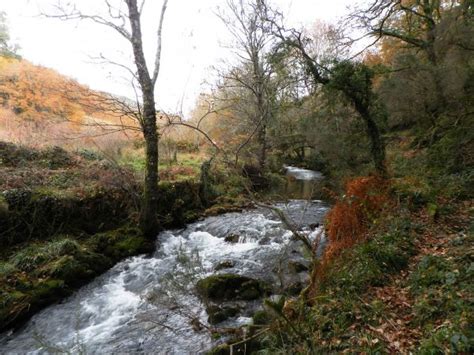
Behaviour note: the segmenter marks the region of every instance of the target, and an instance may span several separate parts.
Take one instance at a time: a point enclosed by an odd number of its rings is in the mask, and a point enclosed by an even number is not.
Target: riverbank
[[[223,330],[234,328],[237,334],[244,325],[251,323],[252,317],[261,307],[262,297],[287,293],[297,294],[308,279],[308,263],[302,242],[292,238],[292,234],[279,219],[268,209],[258,208],[209,217],[190,224],[186,228],[164,231],[158,237],[159,247],[154,253],[124,260],[64,301],[37,314],[27,325],[11,335],[4,335],[0,342],[4,351],[29,351],[40,348],[74,352],[78,346],[86,352],[132,352],[137,351],[152,352],[159,348],[164,352],[190,352],[205,351],[215,344],[217,336],[228,340],[230,333]],[[292,201],[276,206],[299,220],[301,228],[309,238],[315,238],[319,232],[318,226],[328,208],[322,201]]]
[[[274,353],[403,353],[436,354],[449,353],[458,354],[471,353],[474,348],[473,318],[474,276],[472,268],[474,240],[472,185],[472,172],[467,169],[453,172],[434,167],[429,159],[430,152],[425,149],[413,149],[413,136],[408,132],[396,132],[390,139],[387,149],[393,173],[389,180],[378,182],[373,176],[348,178],[344,192],[334,196],[336,203],[328,215],[326,226],[329,248],[312,270],[311,282],[296,300],[288,299],[279,303],[267,303],[265,322],[246,338],[215,349],[215,354],[228,354],[235,343],[234,351],[245,343],[254,349]]]
[[[155,251],[155,242],[144,239],[135,226],[138,214],[140,189],[139,179],[126,167],[116,165],[99,154],[89,151],[69,152],[57,147],[40,150],[0,142],[0,248],[0,331],[19,325],[41,309],[63,299],[80,287],[103,273],[124,258]],[[178,227],[197,219],[210,204],[202,199],[200,182],[192,179],[161,182],[159,188],[162,202],[158,212],[162,228]],[[220,206],[223,211],[227,206]]]

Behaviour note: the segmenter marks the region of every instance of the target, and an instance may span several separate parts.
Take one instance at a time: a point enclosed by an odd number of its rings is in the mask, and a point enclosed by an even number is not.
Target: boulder
[[[207,277],[198,281],[196,288],[198,293],[203,299],[213,301],[249,300],[253,300],[261,297],[268,293],[269,288],[261,281],[244,276],[233,274],[220,274]]]
[[[228,318],[236,316],[239,313],[240,309],[238,306],[223,306],[211,305],[206,308],[206,312],[208,313],[208,320],[209,324],[215,325],[228,319]]]
[[[310,270],[309,269],[308,266],[307,266],[300,262],[292,260],[291,259],[288,263],[288,266],[289,270],[295,273],[297,273]]]
[[[234,244],[239,242],[240,237],[239,235],[234,233],[231,233],[225,237],[224,240],[225,242],[232,243]]]

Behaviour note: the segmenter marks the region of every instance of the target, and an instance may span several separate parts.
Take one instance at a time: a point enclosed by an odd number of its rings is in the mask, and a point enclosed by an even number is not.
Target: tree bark
[[[154,96],[155,73],[153,79],[150,75],[146,62],[143,50],[140,15],[136,0],[125,0],[128,6],[131,29],[131,40],[135,62],[137,69],[138,79],[141,89],[143,97],[143,111],[142,128],[145,141],[146,155],[145,181],[141,212],[140,215],[140,227],[144,236],[148,238],[155,238],[158,232],[159,227],[156,214],[158,203],[158,183],[159,179],[158,170],[158,137],[156,117],[156,112]],[[159,52],[157,55],[157,62],[159,66]]]
[[[266,123],[262,123],[262,125],[259,130],[258,139],[260,147],[259,158],[259,168],[262,173],[265,171],[266,166],[267,150]]]
[[[345,94],[353,101],[355,109],[359,114],[366,124],[366,131],[370,141],[370,150],[375,169],[378,174],[383,177],[386,178],[388,174],[387,172],[385,160],[385,145],[380,134],[380,131],[377,124],[374,119],[370,111],[368,103],[366,104],[362,102],[348,93]]]
[[[155,112],[154,104],[146,110],[144,108],[144,122],[143,133],[145,141],[146,166],[145,167],[145,180],[140,220],[140,227],[144,236],[148,238],[155,238],[159,228],[156,211],[158,206],[158,183],[159,179],[158,170],[159,157],[158,152],[158,136],[156,122],[156,112]]]

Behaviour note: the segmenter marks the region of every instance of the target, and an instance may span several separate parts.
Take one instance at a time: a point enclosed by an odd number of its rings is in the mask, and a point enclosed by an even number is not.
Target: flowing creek
[[[291,269],[289,265],[308,265],[301,242],[293,240],[292,235],[278,218],[269,210],[259,208],[238,213],[229,213],[204,219],[189,225],[184,229],[161,232],[157,239],[157,249],[152,256],[138,256],[124,260],[61,303],[48,307],[34,316],[25,326],[13,333],[0,335],[0,353],[26,353],[39,354],[65,352],[78,353],[151,353],[182,354],[203,352],[215,345],[209,332],[199,326],[200,322],[206,326],[208,317],[204,306],[194,292],[196,281],[204,277],[218,273],[232,273],[266,281],[273,287],[273,293],[277,294],[292,285],[307,282],[309,272]],[[286,189],[291,199],[277,205],[312,239],[321,232],[319,225],[328,209],[326,204],[319,200],[303,199],[311,197],[314,185],[322,178],[317,172],[287,166],[288,183]],[[243,302],[240,313],[217,325],[217,327],[234,327],[251,322],[251,316],[261,305],[261,300]],[[235,239],[229,242],[229,236]]]

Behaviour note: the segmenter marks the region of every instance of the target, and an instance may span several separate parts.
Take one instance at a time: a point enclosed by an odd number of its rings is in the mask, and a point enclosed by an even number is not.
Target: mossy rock
[[[199,295],[206,300],[222,301],[231,300],[254,300],[267,294],[269,290],[268,286],[261,281],[244,276],[233,274],[221,274],[219,275],[213,275],[198,281],[196,288]]]
[[[209,208],[205,210],[204,215],[207,216],[217,216],[225,213],[236,212],[242,212],[243,208],[242,206],[225,204],[223,205],[216,205]]]
[[[67,295],[71,292],[66,288],[63,280],[55,279],[50,279],[38,282],[34,287],[31,293],[32,299],[32,303],[39,304],[49,304],[53,302],[61,299]]]
[[[230,346],[227,344],[222,344],[217,346],[216,346],[207,352],[206,351],[206,355],[226,355],[230,354]]]
[[[63,280],[69,286],[78,286],[83,284],[85,280],[87,280],[109,269],[113,264],[111,260],[107,257],[86,251],[77,256],[66,255],[52,262],[47,264],[38,270],[38,273],[47,276]]]
[[[94,252],[103,254],[115,260],[119,260],[131,256],[139,254],[152,252],[155,248],[154,243],[141,236],[139,230],[133,227],[126,227],[94,235],[90,240],[89,244]]]
[[[225,306],[221,307],[216,305],[212,305],[206,308],[206,312],[208,313],[208,322],[213,325],[220,323],[228,319],[228,318],[236,316],[240,311],[240,308],[236,306]]]

